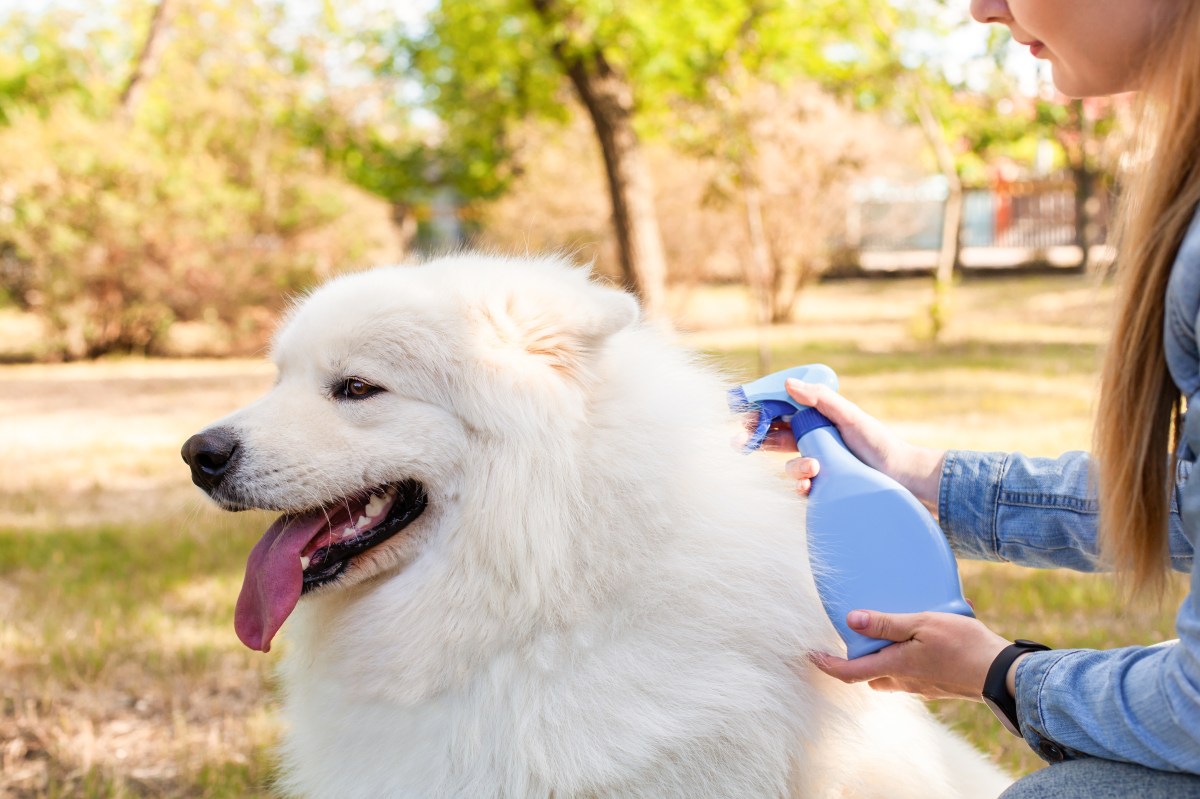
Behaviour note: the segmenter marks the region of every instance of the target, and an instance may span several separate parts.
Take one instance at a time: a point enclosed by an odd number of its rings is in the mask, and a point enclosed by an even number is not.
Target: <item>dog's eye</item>
[[[358,377],[347,377],[338,389],[338,395],[343,398],[356,400],[366,398],[384,390]]]

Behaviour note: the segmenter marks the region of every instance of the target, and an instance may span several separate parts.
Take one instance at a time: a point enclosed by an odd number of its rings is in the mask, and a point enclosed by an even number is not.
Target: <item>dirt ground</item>
[[[178,511],[201,502],[178,452],[187,435],[265,392],[273,378],[273,368],[263,360],[177,361],[122,360],[97,363],[15,366],[0,368],[0,486],[0,527],[75,526],[105,520],[122,521]]]

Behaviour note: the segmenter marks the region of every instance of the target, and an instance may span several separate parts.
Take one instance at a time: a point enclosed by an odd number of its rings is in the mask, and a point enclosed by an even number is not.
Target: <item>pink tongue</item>
[[[284,515],[274,522],[254,547],[248,559],[245,577],[235,610],[235,627],[238,637],[248,648],[268,652],[271,641],[299,600],[303,588],[302,552],[312,539],[329,524],[329,518],[323,510],[299,516]]]

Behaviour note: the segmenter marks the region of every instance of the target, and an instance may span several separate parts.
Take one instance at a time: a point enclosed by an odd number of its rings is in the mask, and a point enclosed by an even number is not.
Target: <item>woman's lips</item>
[[[1045,48],[1044,44],[1038,40],[1024,41],[1018,39],[1017,42],[1022,45],[1030,48],[1031,55],[1035,57],[1039,57]]]

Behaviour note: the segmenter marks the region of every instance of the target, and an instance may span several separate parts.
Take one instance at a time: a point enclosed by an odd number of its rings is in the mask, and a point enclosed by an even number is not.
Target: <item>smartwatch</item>
[[[1006,682],[1007,674],[1013,662],[1022,655],[1030,652],[1051,650],[1048,646],[1028,640],[1018,639],[998,654],[989,668],[982,691],[982,699],[1005,728],[1015,736],[1021,737],[1015,698],[1008,690]]]

